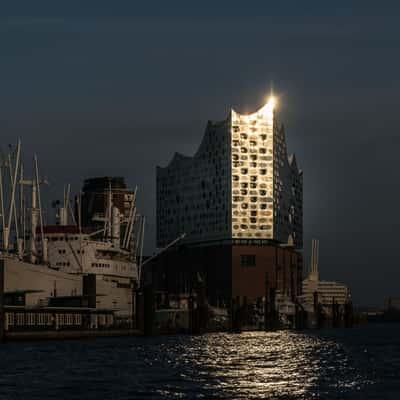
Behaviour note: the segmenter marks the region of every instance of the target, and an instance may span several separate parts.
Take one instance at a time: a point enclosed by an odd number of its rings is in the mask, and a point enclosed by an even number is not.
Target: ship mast
[[[0,204],[1,224],[1,231],[3,236],[1,238],[3,246],[4,246],[4,242],[5,222],[5,217],[4,200],[3,181],[3,164],[4,163],[0,164]]]
[[[125,249],[129,249],[129,247],[133,230],[135,224],[136,216],[136,201],[137,187],[135,187],[135,189],[133,197],[131,204],[130,211],[123,241],[122,246]]]
[[[63,206],[59,208],[58,213],[59,225],[64,226],[68,225],[68,210],[70,194],[70,184],[66,185],[68,186],[64,186],[63,193]]]
[[[40,180],[39,176],[37,156],[35,154],[34,159],[34,163],[35,177],[31,179],[21,179],[20,184],[22,185],[26,185],[31,187],[31,202],[30,235],[30,260],[33,264],[37,262],[37,257],[38,253],[36,248],[37,230],[39,224],[41,234],[42,256],[44,262],[47,262],[47,242],[44,237],[43,222],[43,218],[41,206],[40,185],[48,182],[44,180]]]
[[[12,216],[15,215],[15,222],[17,221],[15,213],[16,211],[15,203],[16,189],[17,180],[19,164],[21,144],[20,140],[18,140],[17,147],[15,166],[14,172],[12,166],[12,162],[11,155],[8,156],[8,162],[4,165],[3,163],[2,167],[7,166],[10,168],[11,194],[8,216],[7,222],[6,217],[4,210],[4,198],[3,183],[3,179],[1,179],[1,196],[2,208],[3,240],[3,249],[7,252],[9,248],[9,242],[12,220]],[[15,230],[18,230],[17,225]]]

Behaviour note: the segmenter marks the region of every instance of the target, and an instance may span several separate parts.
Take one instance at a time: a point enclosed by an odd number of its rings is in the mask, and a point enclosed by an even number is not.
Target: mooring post
[[[146,285],[143,290],[144,315],[143,316],[144,321],[143,326],[143,332],[145,336],[151,336],[154,334],[155,314],[155,293],[154,289],[152,285]]]
[[[272,288],[269,288],[269,304],[270,308],[271,328],[272,330],[276,330],[279,326],[279,317],[278,312],[276,308],[276,292],[275,288],[270,287]]]
[[[266,274],[265,279],[265,294],[264,313],[264,330],[267,331],[271,329],[270,322],[270,308],[269,289],[269,285],[268,274]]]

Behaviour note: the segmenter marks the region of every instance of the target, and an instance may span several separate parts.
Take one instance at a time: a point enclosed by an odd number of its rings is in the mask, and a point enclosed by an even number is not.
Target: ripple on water
[[[394,326],[391,333],[366,326],[349,330],[310,332],[263,332],[236,334],[211,334],[200,336],[176,336],[149,338],[116,338],[59,342],[11,343],[0,346],[0,399],[46,399],[59,398],[77,399],[200,398],[231,399],[359,399],[400,398],[400,357],[399,340],[400,326]]]

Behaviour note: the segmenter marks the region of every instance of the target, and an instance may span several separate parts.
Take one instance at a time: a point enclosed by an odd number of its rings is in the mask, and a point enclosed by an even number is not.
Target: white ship
[[[55,324],[60,329],[64,327],[82,324],[83,310],[94,306],[99,317],[91,318],[90,327],[111,326],[117,322],[125,326],[132,326],[135,315],[135,291],[140,281],[140,269],[137,264],[141,263],[143,247],[145,219],[138,214],[136,207],[136,190],[123,193],[125,215],[114,203],[115,194],[111,184],[103,193],[106,202],[103,212],[93,216],[93,222],[97,225],[82,226],[81,221],[82,206],[80,196],[76,196],[77,206],[73,207],[69,198],[69,185],[65,191],[63,205],[59,207],[55,224],[49,225],[45,223],[41,202],[41,185],[47,183],[40,178],[36,155],[34,159],[33,178],[26,179],[21,159],[21,143],[6,156],[2,159],[0,174],[0,226],[1,232],[0,261],[3,265],[3,295],[5,299],[5,311],[6,329],[25,328],[29,325],[46,325]],[[63,310],[54,315],[47,308],[53,303]],[[87,284],[87,277],[91,277],[91,285]],[[121,197],[121,188],[117,193]]]

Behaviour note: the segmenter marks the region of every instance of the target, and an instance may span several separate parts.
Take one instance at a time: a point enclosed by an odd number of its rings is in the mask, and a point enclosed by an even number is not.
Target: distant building
[[[400,312],[400,298],[398,297],[389,297],[385,302],[385,310],[395,310]]]
[[[350,301],[350,292],[346,285],[332,281],[321,281],[319,278],[318,264],[319,250],[319,241],[313,238],[312,243],[312,247],[310,271],[307,277],[302,281],[302,296],[300,297],[300,301],[307,311],[313,312],[314,308],[314,297],[317,296],[318,301],[323,307],[328,315],[331,311],[333,302],[342,307]]]
[[[264,296],[268,288],[274,288],[283,296],[292,297],[300,293],[302,274],[302,246],[303,240],[302,219],[302,172],[298,169],[295,156],[287,154],[284,127],[277,123],[274,112],[274,102],[272,98],[254,114],[244,115],[231,110],[225,120],[217,122],[209,121],[201,144],[193,158],[176,153],[169,165],[163,168],[157,166],[157,245],[162,248],[185,232],[187,237],[182,242],[152,263],[153,281],[159,289],[176,292],[189,291],[198,277],[205,281],[210,301],[216,303],[225,302],[236,296],[254,299]]]

